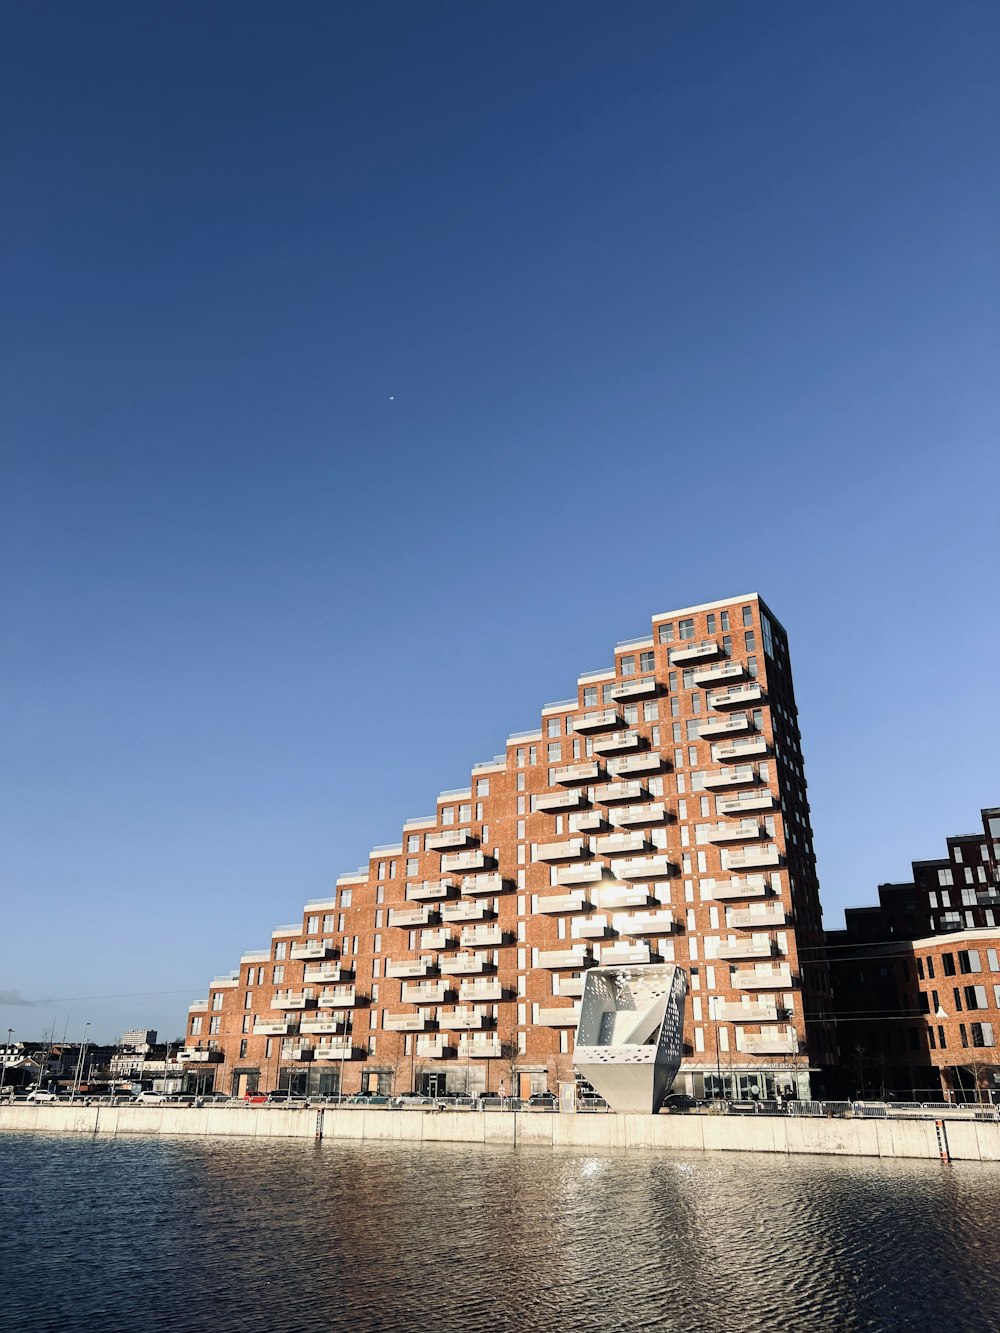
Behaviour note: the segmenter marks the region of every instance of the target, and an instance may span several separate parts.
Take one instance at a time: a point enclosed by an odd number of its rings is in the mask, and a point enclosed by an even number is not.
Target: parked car
[[[539,1109],[554,1110],[557,1105],[557,1099],[553,1093],[547,1091],[545,1092],[536,1092],[530,1096],[526,1105],[530,1109]]]
[[[246,1103],[257,1105],[266,1103],[268,1100],[268,1094],[262,1091],[245,1092],[242,1100]]]
[[[390,1097],[378,1094],[362,1094],[354,1094],[352,1097],[347,1098],[346,1105],[387,1106],[390,1104]]]
[[[25,1099],[27,1102],[46,1103],[54,1103],[58,1101],[58,1094],[52,1091],[37,1089],[30,1092]]]
[[[134,1104],[161,1104],[166,1103],[169,1099],[166,1094],[150,1091],[140,1091],[133,1099]]]
[[[416,1093],[403,1093],[393,1099],[393,1105],[399,1108],[434,1108],[437,1104],[435,1099],[424,1094]]]
[[[686,1113],[692,1110],[700,1108],[704,1103],[689,1095],[680,1093],[671,1093],[666,1098],[661,1109],[670,1113]]]

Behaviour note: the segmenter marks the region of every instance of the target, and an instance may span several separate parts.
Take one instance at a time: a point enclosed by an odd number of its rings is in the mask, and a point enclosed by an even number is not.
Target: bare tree
[[[981,1103],[989,1099],[983,1095],[990,1082],[990,1075],[999,1068],[996,1048],[987,1048],[973,1047],[968,1051],[966,1059],[959,1068],[959,1086],[962,1092],[966,1091],[961,1075],[963,1071],[971,1076],[974,1100]]]

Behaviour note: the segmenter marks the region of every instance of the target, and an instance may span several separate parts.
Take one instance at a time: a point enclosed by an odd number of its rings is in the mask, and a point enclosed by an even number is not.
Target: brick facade
[[[328,898],[306,904],[300,921],[275,929],[267,949],[243,955],[236,973],[212,981],[207,999],[190,1008],[186,1049],[191,1068],[213,1068],[221,1090],[289,1088],[313,1093],[368,1090],[540,1090],[572,1076],[572,1043],[584,972],[595,963],[674,961],[690,972],[685,1063],[677,1086],[709,1092],[721,1081],[733,1094],[769,1096],[788,1086],[807,1096],[811,1077],[835,1059],[817,883],[787,636],[757,595],[656,615],[648,635],[616,646],[613,666],[579,677],[573,698],[543,707],[537,727],[508,738],[503,755],[475,766],[463,787],[439,794],[432,815],[406,821],[397,842],[373,850],[365,868],[340,877]]]

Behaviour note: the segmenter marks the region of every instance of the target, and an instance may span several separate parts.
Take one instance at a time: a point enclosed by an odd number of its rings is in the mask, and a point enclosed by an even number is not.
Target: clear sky
[[[111,1039],[126,1025],[181,1034],[186,1005],[347,870],[522,729],[660,611],[757,589],[789,629],[827,924],[978,821],[979,806],[998,802],[997,91],[1000,10],[975,0],[443,3],[25,3],[3,14],[2,384],[3,742],[0,1028],[34,1036],[51,1021]]]

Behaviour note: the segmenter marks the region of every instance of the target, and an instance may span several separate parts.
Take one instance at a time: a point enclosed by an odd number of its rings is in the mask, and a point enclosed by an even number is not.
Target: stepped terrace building
[[[475,765],[463,785],[439,794],[432,812],[406,821],[395,841],[373,849],[365,867],[340,877],[328,898],[307,903],[299,920],[276,928],[267,947],[245,954],[233,974],[213,980],[206,998],[190,1007],[185,1057],[192,1071],[215,1070],[217,1088],[234,1093],[282,1088],[311,1094],[365,1091],[497,1091],[525,1095],[572,1078],[573,1043],[585,973],[591,966],[675,961],[690,974],[684,1061],[677,1085],[694,1093],[772,1096],[786,1088],[808,1097],[815,1075],[835,1060],[817,880],[787,636],[762,600],[755,594],[657,615],[643,636],[618,644],[608,667],[579,676],[572,697],[542,706],[536,726],[508,737],[503,755]]]

